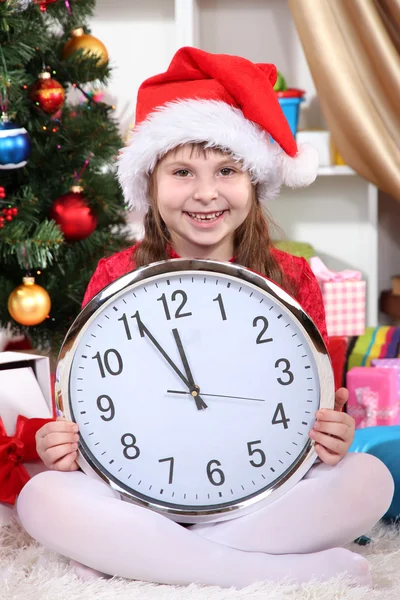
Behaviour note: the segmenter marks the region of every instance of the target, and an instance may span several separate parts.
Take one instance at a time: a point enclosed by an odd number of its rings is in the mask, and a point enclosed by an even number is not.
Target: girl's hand
[[[335,395],[335,409],[321,409],[317,411],[315,423],[309,434],[310,438],[315,441],[315,449],[320,459],[325,463],[332,466],[337,464],[345,455],[348,451],[354,439],[355,421],[350,415],[341,411],[348,398],[348,391],[344,388],[340,388]]]
[[[78,469],[77,456],[77,452],[79,436],[78,434],[79,428],[77,424],[59,417],[56,421],[48,423],[36,432],[36,447],[39,456],[47,468],[60,471],[73,471]]]

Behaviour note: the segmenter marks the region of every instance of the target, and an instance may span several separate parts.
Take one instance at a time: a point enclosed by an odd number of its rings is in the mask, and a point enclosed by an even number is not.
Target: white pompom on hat
[[[213,54],[191,47],[185,47],[176,52],[166,72],[147,79],[139,88],[137,101],[136,122],[129,145],[122,150],[118,163],[118,176],[127,202],[133,210],[146,211],[149,205],[148,190],[148,178],[160,158],[169,151],[186,143],[204,143],[208,146],[225,150],[242,163],[245,170],[249,171],[253,182],[258,185],[258,199],[263,202],[276,196],[282,183],[291,187],[305,187],[316,179],[318,167],[318,153],[313,147],[305,144],[298,148],[273,87],[277,77],[276,67],[271,64],[256,64],[244,58],[229,55]]]

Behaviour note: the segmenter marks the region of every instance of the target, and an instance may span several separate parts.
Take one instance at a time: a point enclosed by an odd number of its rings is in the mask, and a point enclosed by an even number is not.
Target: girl
[[[315,179],[317,163],[311,149],[297,147],[273,90],[277,72],[273,65],[258,65],[237,57],[214,55],[192,48],[184,48],[176,53],[167,72],[143,82],[138,94],[137,121],[132,141],[119,160],[119,176],[127,201],[137,210],[147,210],[143,242],[100,262],[90,282],[83,303],[87,303],[102,288],[132,269],[155,261],[179,257],[233,260],[274,280],[296,297],[327,339],[321,295],[317,283],[306,262],[272,248],[262,203],[276,194],[281,184],[306,185]],[[302,481],[277,501],[251,514],[221,523],[184,527],[146,509],[124,501],[109,487],[77,470],[78,425],[62,420],[45,425],[37,434],[38,453],[49,470],[35,477],[23,488],[18,501],[18,514],[25,529],[41,543],[101,573],[154,582],[186,585],[194,583],[242,588],[256,581],[290,579],[301,583],[315,577],[322,580],[346,571],[361,585],[371,584],[367,560],[341,547],[371,528],[388,509],[393,493],[393,481],[387,468],[372,455],[347,453],[354,436],[354,420],[341,410],[347,399],[347,390],[341,389],[336,392],[336,410],[319,410],[311,433],[319,459]]]

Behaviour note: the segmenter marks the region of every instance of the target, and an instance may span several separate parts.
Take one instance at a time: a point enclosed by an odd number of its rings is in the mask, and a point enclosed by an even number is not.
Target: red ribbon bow
[[[39,459],[36,449],[35,434],[43,425],[55,419],[34,418],[30,419],[20,414],[17,419],[16,430],[15,434],[11,436],[7,435],[3,422],[0,417],[0,502],[4,502],[10,504],[14,504],[19,493],[30,478],[29,474],[22,463],[27,462],[34,461]]]

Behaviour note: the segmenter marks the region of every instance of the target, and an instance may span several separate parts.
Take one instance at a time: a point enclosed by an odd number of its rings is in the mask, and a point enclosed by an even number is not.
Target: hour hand
[[[194,380],[188,361],[178,330],[176,328],[172,330],[182,362],[188,380],[191,386],[191,394],[195,400],[196,406],[199,410],[207,408],[207,404],[204,402],[199,394],[200,390],[199,386],[195,384]]]
[[[190,391],[190,393],[196,401],[196,405],[199,411],[200,410],[208,407],[207,406],[198,395],[198,388],[189,381],[188,377],[183,374],[170,357],[167,353],[161,346],[141,320],[137,312],[133,317],[137,318],[138,326],[141,337],[147,336],[148,338],[159,352],[180,378]]]

